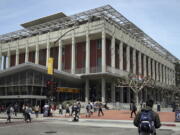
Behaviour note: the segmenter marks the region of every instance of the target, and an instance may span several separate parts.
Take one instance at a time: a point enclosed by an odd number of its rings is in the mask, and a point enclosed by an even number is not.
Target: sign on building
[[[54,58],[49,58],[48,61],[48,74],[53,75],[54,71],[53,62],[54,64]]]
[[[65,88],[61,87],[58,87],[57,90],[57,92],[62,92],[62,93],[66,92],[71,93],[80,93],[80,90],[76,88],[67,88],[63,87]]]

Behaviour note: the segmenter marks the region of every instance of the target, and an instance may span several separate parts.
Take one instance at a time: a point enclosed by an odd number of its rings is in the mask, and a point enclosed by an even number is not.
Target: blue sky
[[[140,28],[147,34],[169,51],[175,56],[180,59],[180,4],[180,0],[0,0],[0,35],[18,30],[23,28],[19,25],[21,24],[35,19],[53,14],[60,12],[64,12],[66,15],[70,15],[90,9],[109,4],[117,10],[122,14],[129,20]]]

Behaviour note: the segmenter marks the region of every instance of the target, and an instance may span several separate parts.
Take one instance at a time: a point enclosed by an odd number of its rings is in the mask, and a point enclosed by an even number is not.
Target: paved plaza
[[[47,134],[58,135],[97,135],[97,134],[102,135],[100,134],[107,135],[138,135],[137,130],[137,129],[133,124],[133,120],[130,116],[130,111],[124,110],[125,111],[113,110],[107,110],[109,111],[104,111],[105,116],[100,116],[99,118],[95,112],[90,118],[86,118],[84,113],[82,114],[79,122],[72,122],[72,117],[66,117],[66,119],[63,115],[55,114],[54,113],[54,117],[42,117],[42,115],[39,115],[39,118],[35,118],[33,114],[32,116],[33,118],[32,123],[25,123],[22,118],[22,114],[18,114],[18,118],[13,116],[12,123],[10,123],[6,124],[5,114],[0,114],[1,117],[0,122],[0,135],[43,135]],[[174,122],[174,113],[170,112],[159,112],[162,123],[162,126],[157,132],[158,135],[180,135],[180,123]]]
[[[1,124],[0,129],[0,134],[3,135],[44,135],[48,134],[57,135],[138,135],[137,130],[136,128],[128,127],[118,127],[114,126],[113,128],[112,124],[106,124],[95,122],[87,122],[83,121],[77,122],[56,120],[44,120],[43,122],[41,121],[34,121],[31,123],[26,123],[15,121],[13,123],[4,125],[3,127]],[[175,135],[174,133],[177,131],[173,131],[170,129],[161,129],[157,131],[158,135]]]

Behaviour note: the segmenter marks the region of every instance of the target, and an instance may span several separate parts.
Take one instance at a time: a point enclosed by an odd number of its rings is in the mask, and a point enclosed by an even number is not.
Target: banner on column
[[[48,74],[53,75],[54,73],[54,69],[53,65],[54,61],[54,58],[50,57],[49,59],[48,57]]]

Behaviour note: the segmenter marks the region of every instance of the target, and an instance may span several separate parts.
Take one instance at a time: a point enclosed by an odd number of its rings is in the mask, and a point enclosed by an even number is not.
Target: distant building
[[[170,94],[171,86],[176,86],[175,75],[175,67],[174,63],[177,59],[165,49],[122,15],[110,6],[107,5],[102,7],[90,10],[70,16],[66,16],[64,13],[60,13],[50,16],[42,18],[23,24],[24,29],[3,35],[0,35],[0,56],[1,60],[0,83],[0,103],[12,103],[16,102],[23,103],[27,102],[32,104],[39,103],[44,104],[48,97],[47,81],[52,80],[57,83],[58,90],[54,96],[56,101],[61,101],[71,99],[75,99],[88,102],[89,101],[101,100],[103,102],[111,102],[130,103],[134,98],[134,93],[129,87],[116,87],[113,80],[118,77],[126,76],[130,73],[143,77],[149,76],[157,82],[155,88],[145,88],[139,94],[140,101],[146,101],[149,95],[157,102],[169,103],[169,99],[165,97],[167,90]],[[54,66],[55,70],[53,78],[47,74],[47,70],[48,58],[54,57]],[[59,41],[55,44],[53,43]]]
[[[179,61],[175,64],[176,78],[176,86],[180,88],[180,61]]]

